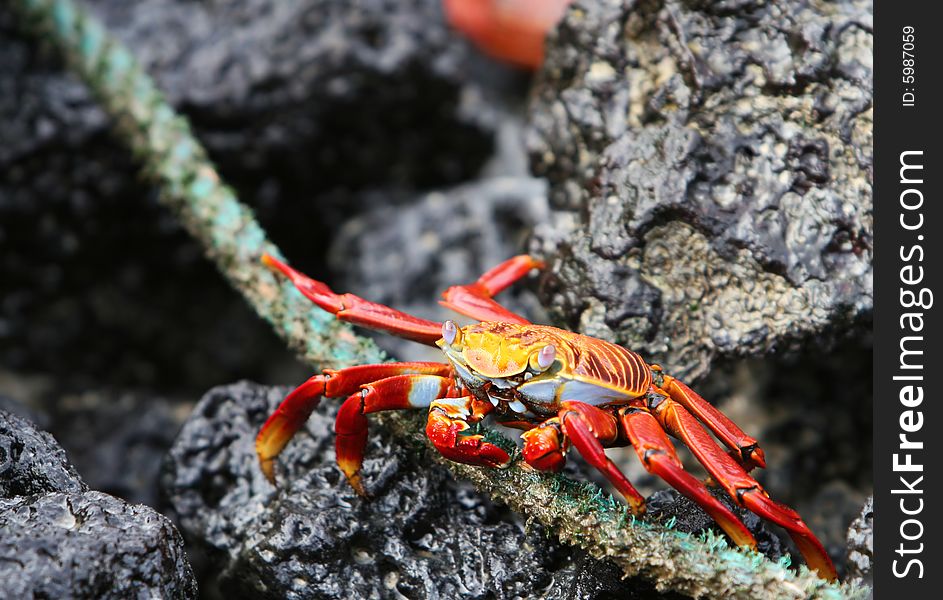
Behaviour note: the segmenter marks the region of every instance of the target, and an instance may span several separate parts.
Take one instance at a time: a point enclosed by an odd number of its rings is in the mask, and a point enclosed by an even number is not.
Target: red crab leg
[[[430,362],[406,362],[371,365],[362,365],[340,370],[325,370],[323,374],[313,376],[286,396],[274,413],[269,417],[256,438],[256,449],[262,471],[270,481],[274,483],[274,461],[287,443],[303,425],[311,413],[317,406],[322,396],[334,398],[346,396],[357,390],[363,384],[393,376],[412,373],[446,376],[450,373],[450,367],[446,364]]]
[[[652,409],[660,424],[669,432],[683,440],[717,483],[725,488],[730,496],[740,505],[765,518],[785,528],[798,547],[810,569],[818,572],[821,577],[831,580],[837,579],[837,573],[823,546],[794,510],[770,499],[762,486],[743,469],[740,464],[723,450],[692,415],[680,404],[666,397]]]
[[[731,455],[749,472],[755,466],[766,468],[765,456],[756,439],[748,435],[720,411],[682,382],[665,374],[661,388],[668,393],[671,398],[683,406],[691,413],[699,419],[732,450]]]
[[[530,324],[526,319],[508,310],[495,301],[493,297],[534,269],[543,267],[543,263],[527,255],[520,255],[503,262],[482,275],[475,283],[450,287],[443,294],[440,304],[459,313],[479,320],[521,324]]]
[[[630,406],[619,411],[620,421],[626,436],[637,453],[644,467],[650,472],[660,477],[679,492],[701,506],[721,527],[737,545],[756,549],[756,539],[737,516],[711,494],[703,483],[684,470],[672,444],[655,418],[642,406]]]
[[[606,456],[603,444],[615,441],[618,437],[618,427],[614,416],[598,408],[581,402],[571,401],[563,401],[559,416],[564,432],[570,439],[573,445],[588,462],[602,473],[627,500],[634,514],[643,514],[645,509],[644,499],[615,464]]]
[[[504,467],[510,463],[510,456],[501,448],[484,440],[484,436],[462,434],[474,423],[478,421],[494,409],[490,403],[480,401],[470,396],[438,399],[431,404],[427,422],[426,433],[431,442],[443,456],[453,461],[477,466]]]
[[[340,408],[335,421],[335,445],[337,462],[352,488],[361,496],[366,496],[360,475],[367,439],[368,424],[365,414],[386,410],[397,410],[428,407],[434,400],[451,393],[453,385],[452,378],[434,375],[407,374],[390,377],[362,386],[361,390],[350,395]]]
[[[441,338],[441,323],[425,320],[377,303],[370,302],[352,294],[335,294],[325,283],[309,278],[268,254],[264,254],[261,260],[268,267],[287,276],[301,293],[324,310],[336,315],[338,319],[377,330],[385,331],[404,338],[431,345]]]
[[[568,439],[563,433],[559,417],[553,417],[521,434],[524,444],[522,452],[526,463],[540,471],[558,472],[564,467],[566,460],[566,454],[569,444]]]

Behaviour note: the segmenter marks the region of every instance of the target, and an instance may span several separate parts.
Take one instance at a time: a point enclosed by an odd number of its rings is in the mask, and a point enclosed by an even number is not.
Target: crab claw
[[[520,435],[524,441],[523,454],[526,463],[537,470],[551,472],[559,472],[565,466],[566,458],[566,439],[562,432],[559,417],[554,417]]]
[[[440,453],[446,458],[453,461],[471,465],[502,468],[507,466],[511,459],[507,452],[492,443],[485,441],[483,435],[466,435],[462,433],[470,428],[469,419],[480,420],[484,415],[483,411],[491,408],[491,404],[481,404],[471,397],[441,399],[432,403],[427,422],[426,435]]]

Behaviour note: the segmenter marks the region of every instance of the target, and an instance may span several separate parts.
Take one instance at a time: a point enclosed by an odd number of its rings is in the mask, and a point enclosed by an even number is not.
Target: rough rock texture
[[[196,583],[184,551],[182,538],[169,520],[149,507],[130,504],[101,492],[90,491],[50,434],[38,431],[27,421],[0,409],[0,598],[122,598],[137,597],[192,598],[196,596]]]
[[[439,0],[383,1],[308,0],[288,3],[269,0],[242,0],[223,2],[94,0],[85,3],[134,52],[177,108],[189,118],[228,182],[253,206],[277,243],[301,266],[319,265],[332,227],[360,206],[358,190],[375,187],[412,188],[453,183],[477,171],[490,153],[493,133],[483,90],[468,82],[467,45],[444,26]],[[0,361],[12,368],[55,373],[122,385],[199,389],[239,376],[264,377],[271,364],[291,362],[283,347],[203,261],[202,252],[156,204],[154,190],[143,184],[128,151],[109,136],[107,118],[82,84],[65,71],[53,54],[17,31],[7,5],[0,8],[0,140],[0,271]]]
[[[652,597],[651,587],[638,581],[621,582],[617,567],[587,558],[579,552],[554,543],[540,527],[525,528],[505,512],[452,481],[442,469],[422,463],[422,450],[387,438],[374,428],[368,446],[363,476],[372,500],[364,502],[347,486],[334,463],[332,423],[336,403],[325,402],[282,454],[276,471],[280,487],[271,488],[257,467],[253,444],[255,431],[288,390],[240,383],[213,389],[201,400],[169,455],[162,486],[188,539],[204,549],[219,575],[219,584],[226,597],[502,598],[525,597],[569,598]]]
[[[688,378],[704,374],[717,356],[755,356],[812,337],[823,343],[844,332],[854,320],[865,326],[872,304],[872,252],[871,171],[872,151],[871,2],[859,0],[822,4],[801,0],[771,3],[748,0],[712,2],[576,1],[556,34],[536,91],[528,138],[533,170],[549,179],[553,224],[538,231],[535,249],[551,259],[553,275],[542,286],[545,300],[560,318],[588,333],[622,342]]]
[[[865,503],[858,518],[853,521],[847,531],[848,562],[847,571],[849,579],[860,581],[868,585],[873,585],[873,522],[874,516],[873,497],[869,497]]]
[[[73,465],[69,462],[65,452],[51,434],[38,430],[26,419],[16,416],[4,410],[0,410],[0,498],[10,498],[56,492],[82,493],[88,489]]]
[[[525,251],[527,237],[536,225],[547,220],[546,186],[543,181],[521,175],[486,178],[451,189],[434,192],[397,207],[381,205],[350,220],[341,230],[331,249],[330,261],[341,282],[338,286],[374,301],[386,304],[422,317],[437,320],[456,318],[456,314],[438,305],[442,292],[451,285],[473,282],[487,270],[510,257]],[[441,353],[388,335],[377,335],[377,342],[400,360],[426,358],[441,360]],[[542,320],[543,312],[533,295],[524,293],[528,284],[522,283],[502,294],[501,301],[509,308],[538,321]]]
[[[57,493],[0,500],[0,595],[7,598],[108,598],[155,597],[177,599],[196,598],[196,583],[184,552],[182,539],[169,520],[149,507],[130,504],[101,492],[89,491],[81,493]]]

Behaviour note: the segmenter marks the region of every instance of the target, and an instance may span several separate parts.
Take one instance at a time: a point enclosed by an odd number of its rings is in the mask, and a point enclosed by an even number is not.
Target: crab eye
[[[458,336],[458,329],[455,323],[450,320],[448,320],[443,323],[442,330],[442,336],[447,345],[452,345]]]
[[[555,359],[556,350],[554,345],[546,345],[538,352],[537,359],[537,364],[540,369],[545,370],[551,366]]]

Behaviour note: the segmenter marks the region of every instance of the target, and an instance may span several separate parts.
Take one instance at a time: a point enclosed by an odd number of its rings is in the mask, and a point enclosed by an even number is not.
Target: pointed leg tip
[[[264,459],[260,457],[259,462],[260,468],[266,478],[273,486],[277,485],[274,470],[275,462],[275,458]]]
[[[352,489],[356,492],[358,496],[364,499],[370,499],[364,487],[362,479],[359,472],[349,475],[345,473],[348,482]]]
[[[838,574],[829,556],[825,552],[823,547],[821,550],[815,549],[810,551],[803,552],[808,568],[815,573],[821,578],[830,582],[838,582]],[[800,551],[804,550],[800,547]]]
[[[759,468],[766,468],[765,454],[761,447],[756,446],[749,455],[749,459]]]

